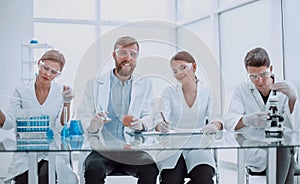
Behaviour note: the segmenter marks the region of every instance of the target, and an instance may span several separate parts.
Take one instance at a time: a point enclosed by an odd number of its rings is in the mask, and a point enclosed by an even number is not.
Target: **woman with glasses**
[[[299,112],[298,107],[298,97],[296,88],[291,84],[286,81],[275,81],[275,80],[272,74],[273,67],[270,63],[270,59],[265,49],[257,47],[251,50],[246,55],[244,61],[245,68],[247,72],[249,80],[236,86],[225,117],[224,124],[225,128],[229,130],[251,130],[250,127],[259,128],[263,128],[267,127],[269,117],[270,107],[272,103],[272,91],[276,91],[277,100],[278,100],[276,109],[280,115],[282,115],[284,119],[283,124],[284,129],[299,129],[299,122],[295,122],[295,118]],[[294,171],[294,164],[293,151],[289,148],[277,148],[277,168],[276,179],[277,183],[293,183]],[[252,172],[261,172],[265,170],[267,166],[266,165],[267,151],[263,149],[250,149],[246,152],[245,159],[245,163]]]
[[[221,118],[212,117],[213,105],[213,101],[210,89],[201,83],[195,74],[196,70],[196,62],[192,55],[185,51],[181,51],[171,58],[170,63],[171,68],[175,77],[179,83],[176,87],[171,86],[166,88],[163,92],[161,98],[163,103],[160,106],[160,114],[161,118],[154,129],[161,132],[168,132],[170,128],[181,129],[203,129],[207,133],[215,133],[222,128]],[[168,157],[157,162],[157,164],[160,170],[160,182],[163,184],[169,184],[184,183],[184,178],[190,178],[190,183],[207,183],[205,184],[213,183],[213,178],[215,171],[215,161],[212,153],[208,150],[192,150],[176,151]],[[208,118],[208,124],[206,118]]]
[[[65,64],[65,58],[63,54],[56,50],[51,50],[46,52],[45,52],[38,62],[38,72],[35,81],[15,88],[9,109],[6,113],[0,112],[0,126],[4,129],[10,129],[15,127],[16,119],[22,112],[30,114],[30,118],[32,118],[31,114],[35,112],[39,113],[32,116],[45,115],[49,116],[49,127],[54,133],[58,133],[63,128],[65,116],[64,118],[63,108],[66,107],[70,112],[70,103],[74,96],[71,88],[52,81],[58,77],[61,73]],[[14,179],[16,183],[28,183],[28,164],[35,164],[33,163],[28,163],[28,157],[27,153],[15,153],[13,157],[13,161],[10,166],[7,179]],[[76,176],[73,172],[69,164],[67,155],[61,154],[57,154],[56,159],[56,175],[59,182],[64,183],[67,181],[72,181],[77,182]],[[47,154],[40,152],[38,154],[38,178],[39,183],[48,183],[48,167]]]

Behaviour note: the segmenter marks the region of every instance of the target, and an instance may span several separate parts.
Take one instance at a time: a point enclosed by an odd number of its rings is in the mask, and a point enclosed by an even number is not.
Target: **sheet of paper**
[[[163,133],[156,131],[137,132],[126,132],[130,135],[135,136],[141,135],[145,136],[158,135],[187,135],[191,134],[189,135],[196,134],[204,134],[201,131],[201,129],[171,129],[169,132]]]

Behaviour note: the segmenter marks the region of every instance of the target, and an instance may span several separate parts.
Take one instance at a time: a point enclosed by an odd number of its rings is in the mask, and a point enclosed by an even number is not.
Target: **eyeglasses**
[[[41,69],[47,72],[51,71],[50,72],[51,74],[56,75],[60,75],[61,73],[61,72],[57,70],[50,67],[41,60],[40,59],[39,67],[40,71]]]
[[[178,74],[178,70],[181,71],[183,71],[187,69],[191,69],[192,67],[192,63],[188,63],[180,65],[178,67],[172,68],[173,73],[174,75]]]
[[[259,76],[261,78],[263,79],[267,77],[268,75],[269,77],[270,71],[266,70],[268,71],[265,71],[259,74],[250,74],[249,72],[248,77],[251,81],[257,81]]]
[[[118,57],[124,57],[128,56],[133,59],[136,59],[138,56],[138,52],[132,49],[116,49],[115,52]]]

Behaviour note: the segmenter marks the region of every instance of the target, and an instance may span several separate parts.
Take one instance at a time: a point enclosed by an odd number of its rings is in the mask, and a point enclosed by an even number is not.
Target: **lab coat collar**
[[[261,111],[265,111],[266,106],[261,95],[259,91],[253,83],[249,80],[248,83],[249,89],[251,93],[252,94],[254,99],[259,107]]]

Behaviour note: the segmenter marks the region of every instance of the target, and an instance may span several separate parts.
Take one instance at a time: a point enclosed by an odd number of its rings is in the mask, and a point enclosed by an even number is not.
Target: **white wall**
[[[0,23],[1,27],[0,32],[0,64],[0,95],[12,95],[13,90],[16,86],[21,84],[21,44],[29,42],[33,34],[33,5],[32,0],[0,0]],[[0,109],[6,109],[9,102],[9,99],[4,98],[0,96]]]
[[[0,0],[0,26],[1,24],[0,34],[0,95],[10,96],[16,86],[21,84],[21,44],[26,43],[30,40],[33,34],[33,5],[32,0]],[[7,173],[8,166],[10,162],[12,157],[12,153],[0,153],[0,178],[5,177]],[[9,99],[0,96],[0,109],[5,110],[9,103]],[[0,134],[11,134],[7,136],[13,135],[11,131],[7,132],[0,130]],[[3,140],[0,140],[1,143],[7,141]]]
[[[274,66],[275,73],[277,79],[282,78],[282,57],[279,57],[283,50],[273,45],[281,46],[276,40],[282,36],[279,34],[275,35],[276,31],[281,29],[280,25],[280,21],[276,16],[282,12],[274,9],[275,1],[263,0],[248,4],[238,8],[220,14],[220,51],[221,49],[220,57],[223,75],[225,82],[225,92],[226,96],[223,97],[224,106],[231,100],[231,95],[235,86],[241,82],[247,80],[246,71],[244,65],[244,58],[247,52],[256,47],[262,47],[266,49],[271,59],[271,62]],[[277,25],[276,29],[273,28]]]
[[[284,42],[285,48],[284,53],[285,51],[285,79],[292,82],[296,85],[299,90],[300,88],[300,79],[299,75],[300,61],[299,49],[300,37],[299,35],[300,31],[300,23],[298,19],[299,15],[300,1],[298,0],[285,0],[284,3],[284,36],[285,40]]]
[[[74,89],[76,96],[74,100],[74,105],[77,106],[80,104],[86,81],[96,77],[97,73],[102,73],[107,70],[114,67],[114,63],[112,56],[113,46],[118,37],[126,35],[133,36],[138,40],[140,47],[140,54],[137,63],[137,67],[134,73],[140,76],[150,74],[159,75],[161,78],[155,78],[154,85],[154,90],[155,94],[159,94],[162,88],[163,82],[159,79],[166,78],[172,80],[174,76],[168,71],[171,71],[169,67],[169,60],[176,51],[175,30],[176,24],[170,22],[160,21],[152,21],[148,20],[146,21],[134,22],[120,26],[102,35],[88,48],[86,50],[79,63],[74,80]]]

